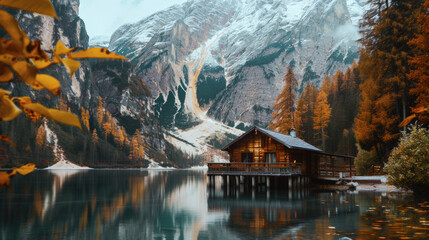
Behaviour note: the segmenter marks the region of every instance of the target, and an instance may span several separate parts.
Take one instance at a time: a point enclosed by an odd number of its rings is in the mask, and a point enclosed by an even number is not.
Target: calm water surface
[[[405,194],[367,192],[356,193],[348,192],[311,192],[307,190],[295,191],[268,191],[261,187],[253,191],[249,189],[225,189],[208,187],[208,179],[204,171],[174,171],[104,170],[70,171],[66,170],[48,171],[40,170],[26,176],[17,176],[13,179],[9,188],[0,188],[0,239],[340,239],[346,237],[353,239],[429,239],[429,204],[423,200],[415,200],[412,196]]]

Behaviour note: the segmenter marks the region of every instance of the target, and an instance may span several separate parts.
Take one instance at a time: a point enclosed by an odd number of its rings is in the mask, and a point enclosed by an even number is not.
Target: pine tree
[[[97,109],[97,121],[100,127],[101,125],[102,127],[103,117],[104,117],[103,104],[102,99],[99,95],[99,105]]]
[[[94,127],[92,134],[91,140],[92,144],[90,150],[91,154],[92,164],[94,164],[96,150],[97,148],[97,143],[99,142],[99,138],[96,130]]]
[[[60,98],[59,101],[59,110],[63,111],[67,111],[68,109],[68,107],[65,99],[64,98]]]
[[[354,139],[353,126],[354,119],[356,118],[359,99],[359,91],[358,86],[360,82],[359,74],[357,68],[357,63],[353,63],[351,67],[348,68],[344,74],[340,71],[337,71],[333,78],[332,84],[323,83],[322,87],[322,91],[326,92],[328,96],[328,102],[331,108],[332,108],[331,113],[332,116],[329,122],[327,129],[328,140],[325,146],[326,147],[325,151],[334,153],[345,154],[352,154],[356,153],[355,141],[350,139],[350,137]],[[347,141],[351,146],[345,146],[341,141]],[[330,85],[331,89],[323,87],[326,85]],[[347,131],[347,135],[343,133]]]
[[[409,45],[414,46],[418,48],[419,52],[416,56],[412,57],[409,62],[413,68],[408,76],[411,80],[415,81],[414,87],[410,89],[410,93],[417,97],[416,102],[416,107],[429,107],[429,8],[429,0],[426,0],[424,4],[424,10],[420,15],[418,19],[418,23],[420,24],[420,33],[416,35],[416,37],[409,42]],[[429,119],[422,119],[426,122],[429,122]]]
[[[92,135],[92,139],[91,140],[93,144],[98,143],[99,140],[98,135],[96,129],[94,129]]]
[[[364,81],[361,85],[362,97],[359,113],[356,119],[356,138],[363,149],[369,150],[374,146],[377,152],[378,157],[384,161],[400,136],[398,126],[399,122],[407,116],[408,105],[412,100],[408,94],[408,87],[410,83],[407,75],[409,71],[408,58],[414,55],[415,49],[409,47],[407,43],[417,31],[416,16],[421,10],[422,0],[369,0],[370,9],[365,15],[361,27],[362,34],[359,70]]]
[[[344,74],[339,70],[338,70],[333,77],[333,93],[335,98],[336,96],[334,95],[336,95],[343,91],[346,87],[345,88],[345,83]],[[327,91],[326,93],[328,93]]]
[[[330,120],[331,114],[331,109],[328,103],[327,99],[327,95],[324,91],[320,91],[317,98],[317,103],[314,110],[314,115],[313,119],[314,123],[314,129],[316,133],[316,136],[320,136],[318,137],[321,138],[322,142],[322,147],[324,151],[325,149],[325,143],[327,135],[326,129]]]
[[[143,142],[140,133],[138,129],[137,128],[132,138],[131,142],[129,158],[131,160],[140,160],[144,158],[144,153]]]
[[[288,134],[293,127],[294,129],[294,118],[296,95],[296,89],[297,81],[293,72],[292,68],[288,67],[286,73],[284,77],[285,85],[281,93],[277,96],[276,101],[273,107],[274,110],[272,116],[273,122],[269,128],[279,132]]]
[[[36,145],[39,147],[43,148],[46,142],[46,135],[45,131],[44,126],[45,125],[41,124],[38,129],[37,131],[36,140]]]
[[[105,135],[105,137],[110,136],[108,135],[112,134],[112,126],[111,122],[107,122],[107,121],[102,125]]]
[[[333,99],[333,98],[335,95],[335,85],[333,81],[329,75],[327,75],[324,80],[323,79],[322,85],[320,90],[325,92],[327,94],[328,98],[328,102],[332,103]]]
[[[114,129],[113,133],[115,141],[116,142],[118,143],[121,148],[124,146],[125,138],[125,136],[122,130],[121,129],[113,128]]]
[[[307,83],[304,89],[300,99],[298,101],[296,110],[295,115],[295,119],[297,134],[299,137],[312,144],[314,144],[314,136],[313,123],[314,109],[318,95],[318,91],[317,87],[313,86],[309,83]]]
[[[91,130],[89,128],[89,124],[90,116],[89,111],[84,109],[85,108],[81,107],[81,119],[84,126],[87,130],[87,131]]]

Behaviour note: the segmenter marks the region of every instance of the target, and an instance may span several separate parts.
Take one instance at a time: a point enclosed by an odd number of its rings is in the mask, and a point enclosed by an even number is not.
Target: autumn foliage
[[[307,83],[304,89],[300,99],[298,100],[296,109],[295,114],[295,125],[297,133],[297,136],[312,144],[315,144],[314,119],[314,111],[317,101],[318,91],[317,87]]]
[[[423,0],[393,0],[387,1],[369,0],[370,9],[365,15],[361,24],[362,34],[359,69],[363,82],[360,86],[362,92],[359,113],[355,121],[356,125],[356,137],[361,147],[366,150],[375,149],[378,157],[382,162],[386,161],[391,150],[395,145],[400,135],[398,125],[409,113],[409,109],[414,99],[409,94],[409,88],[412,84],[409,77],[410,71],[408,60],[416,56],[417,50],[407,43],[420,31],[417,22],[418,16],[422,9]]]
[[[313,122],[314,120],[314,129],[316,132],[317,137],[321,139],[322,141],[322,149],[325,150],[325,140],[328,136],[326,131],[331,117],[331,109],[327,99],[327,95],[323,90],[318,93],[317,102],[314,111]]]
[[[429,0],[426,0],[424,4],[424,10],[418,18],[418,22],[420,25],[420,33],[416,35],[416,37],[410,40],[408,44],[417,48],[418,52],[415,56],[413,56],[409,62],[412,68],[408,76],[412,80],[415,82],[414,86],[410,89],[410,93],[416,96],[416,110],[413,111],[414,114],[419,114],[419,119],[424,122],[429,122],[429,119],[427,109],[425,115],[421,114],[423,109],[429,107],[429,11],[428,13],[429,5]],[[418,115],[414,115],[415,117]]]
[[[292,68],[288,67],[286,73],[284,77],[285,85],[281,93],[277,96],[276,101],[273,107],[274,110],[272,114],[273,123],[270,125],[270,129],[283,133],[288,134],[292,128],[295,128],[294,123],[295,119],[294,118],[295,107],[296,95],[296,89],[297,81],[293,72]]]
[[[0,172],[0,186],[9,186],[10,179],[18,173],[22,175],[26,175],[34,171],[35,167],[35,164],[31,163],[30,163],[15,169],[10,173],[4,172]]]

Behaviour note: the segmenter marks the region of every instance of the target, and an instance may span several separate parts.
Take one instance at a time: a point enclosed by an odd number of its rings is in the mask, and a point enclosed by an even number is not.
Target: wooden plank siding
[[[283,145],[279,143],[275,140],[259,132],[258,133],[252,132],[239,141],[232,145],[229,150],[230,162],[243,162],[242,157],[242,153],[253,153],[253,163],[261,163],[266,162],[265,153],[276,153],[276,161],[279,163],[284,163],[288,162],[286,155],[287,151]]]
[[[245,174],[273,174],[279,172],[283,174],[296,174],[299,172],[292,169],[300,166],[299,174],[315,177],[339,177],[340,175],[347,177],[356,175],[356,171],[354,165],[354,157],[342,155],[326,153],[319,149],[294,136],[288,135],[257,127],[253,127],[245,133],[228,144],[221,150],[228,151],[230,163],[220,164],[212,163],[208,164],[209,168],[209,173],[226,175],[231,174],[237,174],[241,171]],[[275,161],[272,160],[275,155]]]
[[[253,153],[253,163],[266,163],[268,159],[265,159],[265,153],[276,153],[276,163],[296,163],[301,164],[302,168],[302,173],[307,174],[311,174],[311,167],[312,153],[308,151],[304,150],[296,149],[290,149],[285,146],[274,139],[268,136],[263,133],[255,131],[250,133],[229,147],[228,151],[229,153],[231,163],[236,162],[243,163],[242,154],[245,153]]]

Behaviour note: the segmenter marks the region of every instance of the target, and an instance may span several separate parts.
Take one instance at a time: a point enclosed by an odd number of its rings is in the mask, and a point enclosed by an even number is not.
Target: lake
[[[17,176],[11,180],[11,186],[7,188],[0,188],[0,239],[339,239],[347,237],[353,239],[429,239],[429,203],[422,200],[416,200],[412,195],[401,193],[353,192],[325,192],[305,190],[294,191],[258,189],[254,190],[241,188],[233,191],[221,188],[219,182],[215,188],[208,187],[208,178],[205,171],[177,170],[168,171],[150,170],[88,170],[84,171],[68,170],[39,170],[26,176]]]

